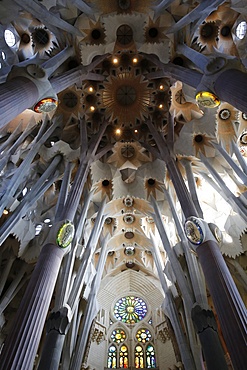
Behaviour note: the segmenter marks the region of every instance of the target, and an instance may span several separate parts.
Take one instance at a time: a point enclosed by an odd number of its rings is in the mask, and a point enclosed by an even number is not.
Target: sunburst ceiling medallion
[[[105,83],[105,89],[103,92],[102,100],[106,109],[106,114],[111,121],[117,121],[122,127],[127,126],[131,127],[136,124],[137,120],[142,121],[148,116],[148,111],[147,109],[150,103],[151,97],[151,92],[148,86],[149,82],[141,75],[136,75],[131,71],[124,71],[115,76],[110,76],[108,82]]]

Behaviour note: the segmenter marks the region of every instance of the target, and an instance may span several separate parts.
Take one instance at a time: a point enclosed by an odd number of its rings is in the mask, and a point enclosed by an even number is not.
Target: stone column
[[[186,171],[186,175],[188,183],[189,190],[194,204],[198,213],[199,217],[203,218],[203,214],[198,198],[196,187],[195,180],[191,165],[191,161],[190,161],[187,159],[182,159],[181,161]]]
[[[3,348],[0,358],[0,370],[32,370],[35,357],[39,344],[42,331],[53,292],[62,259],[65,253],[65,249],[60,248],[53,244],[49,243],[42,248],[40,256],[18,310],[11,330]]]
[[[187,220],[193,219],[200,220],[196,217],[191,216],[193,215],[197,215],[197,212],[190,195],[174,159],[174,155],[169,152],[165,139],[151,128],[153,128],[149,121],[148,125],[153,134],[162,158],[165,162],[183,212]],[[217,257],[211,258],[209,267],[207,255],[203,248],[200,258],[198,252],[199,262],[200,262],[206,279],[207,285],[209,277],[205,270],[208,265],[211,274],[212,284],[217,286],[218,280],[222,279],[219,274],[218,267],[220,264],[224,272],[226,281],[232,279],[228,269],[220,252],[216,240],[217,235],[214,237],[208,225],[205,222],[205,227],[208,231],[206,240],[210,239],[214,246],[214,248],[218,249]],[[223,290],[222,281],[219,285],[221,286],[221,294],[212,295],[209,285],[208,286],[214,302],[218,316],[221,316],[217,309],[221,310],[223,309],[222,305],[216,303],[221,301],[221,297],[224,296],[222,300],[226,303],[227,300],[231,301],[232,305],[232,311],[225,314],[222,317],[221,325],[223,325],[231,327],[231,316],[237,316],[236,320],[240,325],[237,326],[240,331],[239,335],[242,336],[242,331],[244,327],[244,322],[241,323],[242,315],[239,316],[239,310],[237,302],[235,302],[235,295],[237,295],[241,301],[239,294],[236,287],[233,282],[234,287],[225,285]],[[199,228],[196,221],[191,223],[187,224],[187,229],[185,226],[185,233],[190,242],[196,236],[197,241],[195,245],[202,243],[202,238],[203,236],[201,232],[204,227]],[[225,360],[219,351],[213,355],[218,356],[222,363],[222,369],[224,369],[225,364]],[[208,349],[204,349],[205,353],[209,353]],[[242,369],[240,366],[240,368],[236,367],[236,369]],[[230,346],[229,348],[228,347],[230,353]],[[233,357],[235,356],[233,352]]]
[[[0,111],[1,121],[0,126],[2,127],[5,125],[26,109],[34,105],[37,101],[39,96],[37,87],[32,81],[25,77],[16,77],[15,79],[0,85],[0,94],[1,98],[0,105]]]
[[[186,84],[197,89],[197,92],[206,91],[212,92],[221,100],[227,102],[243,112],[247,112],[247,90],[246,92],[247,74],[245,68],[240,59],[226,57],[226,55],[209,57],[202,54],[184,44],[177,46],[177,51],[192,61],[203,73],[179,66],[168,64],[167,65],[161,62],[156,58],[152,56],[147,56],[147,58],[156,64],[161,70],[156,72],[153,72],[148,75],[148,78],[160,78],[168,76],[172,78],[177,79]]]
[[[177,342],[180,352],[181,357],[185,370],[196,370],[196,365],[193,357],[191,353],[190,348],[187,341],[181,326],[180,320],[176,306],[171,292],[167,285],[167,283],[164,275],[162,266],[160,253],[158,247],[155,242],[154,238],[151,236],[153,243],[153,254],[155,263],[161,284],[163,290],[165,294],[165,298],[162,307],[165,313],[169,318],[174,331]]]
[[[91,290],[89,295],[87,304],[83,319],[82,320],[82,326],[83,328],[79,338],[78,339],[74,353],[70,365],[70,370],[80,370],[85,353],[88,338],[90,333],[90,329],[92,325],[94,319],[99,309],[97,299],[97,295],[99,290],[101,279],[103,273],[105,261],[107,256],[107,250],[106,246],[109,238],[109,234],[107,234],[103,241],[101,245],[101,250],[99,258],[95,275],[91,286]]]
[[[218,245],[211,231],[205,221],[196,218],[192,218],[184,224],[186,229],[189,221],[190,234],[189,239],[193,234],[193,224],[196,228],[203,235],[203,239],[201,243],[197,245],[193,244],[196,251],[205,276],[208,288],[212,297],[219,320],[224,338],[233,364],[234,369],[241,370],[246,369],[247,359],[247,311],[221,253]]]
[[[43,350],[42,351],[41,358],[38,369],[41,370],[56,370],[58,369],[66,335],[68,331],[82,291],[85,281],[85,276],[94,251],[97,245],[99,236],[103,225],[104,219],[102,215],[105,205],[105,201],[103,201],[97,216],[95,224],[90,236],[86,249],[84,253],[74,282],[71,288],[71,291],[65,302],[63,307],[59,307],[56,311],[52,312],[47,323],[47,333]]]
[[[51,71],[50,63],[48,66],[47,71],[38,65],[32,64],[22,67],[14,66],[10,72],[5,83],[0,84],[0,94],[1,98],[0,107],[0,115],[1,119],[0,124],[0,128],[5,126],[9,122],[26,109],[31,108],[42,99],[47,98],[53,98],[53,103],[46,106],[44,112],[52,111],[56,108],[57,100],[57,96],[56,94],[71,86],[79,81],[86,79],[103,80],[105,77],[94,73],[89,73],[91,69],[100,62],[102,58],[99,58],[86,67],[81,66],[65,73],[50,80],[48,79],[48,75]]]
[[[226,362],[221,360],[225,358],[223,349],[219,340],[217,326],[215,318],[212,310],[207,310],[203,309],[197,304],[192,310],[191,314],[194,326],[199,337],[203,349],[203,353],[206,360],[207,369],[210,370],[229,370]]]
[[[45,343],[44,347],[42,351],[42,355],[40,360],[38,369],[51,370],[57,370],[59,366],[62,348],[63,348],[65,337],[69,328],[71,320],[72,314],[71,316],[71,311],[69,307],[63,307],[58,311],[52,312],[47,322]]]
[[[226,101],[238,109],[242,112],[247,113],[247,88],[246,90],[247,82],[247,74],[239,70],[233,69],[228,69],[220,74],[216,80],[214,85],[215,93],[220,97],[222,101]]]
[[[11,253],[2,272],[0,276],[0,297],[1,295],[3,290],[8,276],[14,261],[15,261],[16,257],[14,255],[12,251],[11,252]]]

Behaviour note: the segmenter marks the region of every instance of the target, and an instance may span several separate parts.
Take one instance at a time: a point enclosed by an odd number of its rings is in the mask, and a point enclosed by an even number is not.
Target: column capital
[[[46,243],[51,243],[67,251],[67,253],[70,249],[70,246],[73,240],[75,232],[75,228],[73,223],[69,220],[60,220],[62,221],[55,222],[55,223],[49,233],[47,238]]]
[[[222,240],[222,234],[218,226],[212,223],[208,223],[204,220],[200,218],[193,216],[191,216],[186,219],[184,226],[185,232],[185,234],[191,245],[193,250],[196,251],[197,247],[202,244],[208,241],[212,241],[216,242],[220,244]]]
[[[44,68],[38,65],[34,64],[29,64],[26,66],[21,67],[17,66],[13,66],[7,77],[7,81],[13,80],[19,77],[26,78],[33,83],[36,87],[38,91],[38,101],[31,108],[38,113],[47,112],[53,111],[57,107],[58,103],[58,98],[48,78],[48,75]]]
[[[239,59],[225,55],[215,55],[215,56],[208,58],[208,62],[205,67],[204,74],[199,85],[197,86],[196,93],[196,99],[198,103],[205,107],[209,108],[213,108],[221,103],[220,99],[221,97],[216,93],[215,89],[215,85],[216,81],[224,71],[225,72],[229,70],[234,70],[246,73],[245,69],[243,65]]]

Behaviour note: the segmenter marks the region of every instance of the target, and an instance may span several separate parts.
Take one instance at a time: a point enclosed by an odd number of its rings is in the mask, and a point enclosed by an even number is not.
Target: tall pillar
[[[222,361],[224,358],[224,352],[219,339],[216,321],[212,310],[207,310],[203,309],[198,305],[194,306],[191,315],[196,332],[200,339],[203,350],[204,357],[206,360],[207,369],[209,370],[213,369],[218,370],[229,370],[226,361]]]
[[[26,109],[34,105],[38,100],[39,93],[37,88],[35,84],[29,79],[25,77],[16,77],[15,79],[0,85],[0,94],[1,98],[0,105],[0,111],[1,121],[0,126],[2,127]]]
[[[46,334],[45,343],[43,348],[38,370],[56,370],[59,368],[59,364],[62,350],[64,345],[64,341],[69,328],[72,316],[70,307],[65,306],[55,312],[52,312],[47,322],[46,327]]]
[[[192,296],[192,292],[188,288],[184,276],[183,271],[174,253],[173,248],[171,248],[168,237],[166,235],[164,227],[162,224],[162,219],[158,207],[157,202],[151,197],[151,202],[155,212],[154,219],[160,235],[164,247],[170,260],[174,273],[184,301],[185,314],[193,312],[193,305],[194,301]],[[199,337],[207,366],[208,370],[217,370],[219,369],[218,365],[220,364],[220,370],[227,370],[227,366],[224,358],[224,354],[219,340],[217,332],[213,332],[212,328],[208,325],[206,325],[205,330],[208,328],[207,333],[207,341],[204,340],[205,336],[202,332],[197,330],[198,337]],[[194,339],[190,334],[190,320],[186,314],[188,335],[190,338],[190,342],[191,346],[195,346]],[[202,310],[197,312],[197,319],[199,320],[201,314],[201,322],[205,323],[205,318],[204,311]],[[195,361],[199,364],[198,357],[198,352],[194,351],[193,353]],[[213,364],[211,360],[212,356],[215,360]],[[214,345],[213,347],[211,343],[211,338]],[[197,301],[197,307],[200,307]],[[212,316],[214,312],[210,311]],[[201,342],[201,335],[203,340]],[[156,255],[158,252],[156,250]]]
[[[247,74],[239,70],[233,69],[228,69],[220,74],[216,80],[214,85],[215,93],[220,97],[222,101],[226,101],[238,109],[242,112],[247,113],[247,88],[246,90],[247,82]]]
[[[92,258],[93,253],[97,245],[101,230],[103,226],[104,218],[102,215],[104,210],[105,202],[102,202],[100,209],[96,218],[96,220],[80,264],[77,275],[71,288],[71,291],[63,307],[59,307],[56,311],[52,312],[47,322],[47,333],[38,369],[41,370],[58,370],[65,339],[66,335],[68,331],[82,291],[85,281],[85,276]]]
[[[83,328],[80,336],[78,339],[72,359],[70,365],[70,370],[80,370],[85,353],[88,338],[93,321],[99,309],[98,307],[97,296],[100,286],[101,279],[103,272],[106,259],[107,255],[107,243],[109,238],[109,234],[107,234],[103,241],[101,245],[101,250],[97,266],[96,273],[93,279],[89,296],[84,316],[82,320],[82,326]]]
[[[0,128],[5,126],[9,122],[26,109],[34,107],[38,103],[42,101],[44,103],[37,105],[37,112],[49,112],[55,110],[58,103],[57,96],[56,94],[71,86],[79,81],[86,79],[103,80],[105,77],[94,73],[89,73],[91,69],[100,62],[102,58],[98,58],[88,66],[81,66],[49,80],[48,75],[51,71],[51,59],[47,65],[47,71],[38,65],[32,64],[22,67],[14,66],[10,72],[5,83],[0,84],[0,94],[1,98],[0,107],[0,115],[1,119],[0,124]],[[64,59],[61,57],[60,62]],[[50,101],[46,101],[47,97]],[[56,62],[58,60],[54,57]]]
[[[191,245],[194,245],[205,277],[208,288],[212,296],[215,307],[221,324],[223,335],[235,368],[241,370],[246,367],[247,359],[247,353],[246,349],[247,339],[246,335],[247,325],[247,313],[243,302],[235,285],[218,246],[219,232],[216,226],[212,226],[212,232],[207,223],[197,217],[197,212],[185,184],[181,174],[178,169],[173,155],[169,151],[165,139],[155,132],[151,123],[148,123],[150,130],[153,134],[162,158],[165,162],[179,201],[186,219],[185,228],[185,233]],[[232,343],[233,333],[239,334],[236,336],[235,347]],[[245,352],[239,349],[245,347]],[[225,329],[223,333],[223,326]]]
[[[230,273],[228,269],[214,237],[206,222],[191,216],[184,225],[187,232],[188,240],[192,239],[193,246],[198,255],[199,261],[202,267],[206,280],[208,288],[212,297],[219,320],[224,338],[233,364],[234,369],[241,370],[246,369],[247,357],[247,311]],[[201,241],[196,241],[200,234]]]
[[[65,249],[59,248],[54,244],[48,243],[42,249],[39,259],[31,276],[31,278],[16,315],[12,328],[4,345],[0,358],[0,370],[32,370],[35,357],[39,344],[42,331],[53,292],[62,259],[65,253]]]
[[[161,63],[157,58],[151,56],[147,56],[147,59],[151,60],[162,70],[148,74],[148,78],[160,78],[168,76],[172,78],[177,79],[186,84],[197,89],[197,92],[205,92],[214,93],[218,105],[222,101],[227,102],[243,112],[247,113],[247,94],[246,90],[247,76],[246,70],[240,59],[234,58],[229,58],[224,54],[211,57],[206,56],[183,44],[177,46],[177,51],[192,61],[203,73],[179,66]],[[197,100],[206,107],[210,107],[209,103],[210,99],[208,98]]]
[[[185,370],[196,370],[196,365],[194,359],[192,355],[187,341],[181,326],[181,324],[177,309],[171,292],[167,284],[163,271],[161,260],[160,252],[151,233],[151,238],[153,242],[154,259],[157,270],[161,284],[163,290],[165,294],[165,298],[162,307],[164,309],[165,313],[169,318],[175,334],[181,357]]]

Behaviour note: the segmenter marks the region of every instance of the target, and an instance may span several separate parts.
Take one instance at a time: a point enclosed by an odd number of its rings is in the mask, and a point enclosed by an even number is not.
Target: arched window
[[[146,348],[146,367],[149,368],[155,368],[156,366],[155,352],[154,348],[152,344],[148,344]]]
[[[117,350],[115,345],[110,345],[110,346],[108,350],[108,354],[107,367],[110,368],[117,368]]]
[[[122,345],[120,348],[119,357],[119,367],[122,368],[128,368],[128,349],[126,345]]]
[[[144,368],[144,352],[142,346],[138,345],[135,348],[135,368]]]
[[[125,342],[126,338],[126,333],[123,329],[119,328],[118,329],[114,329],[111,334],[110,339],[115,344],[110,345],[108,352],[108,368],[128,368],[129,366],[129,362],[128,347],[122,342]]]

